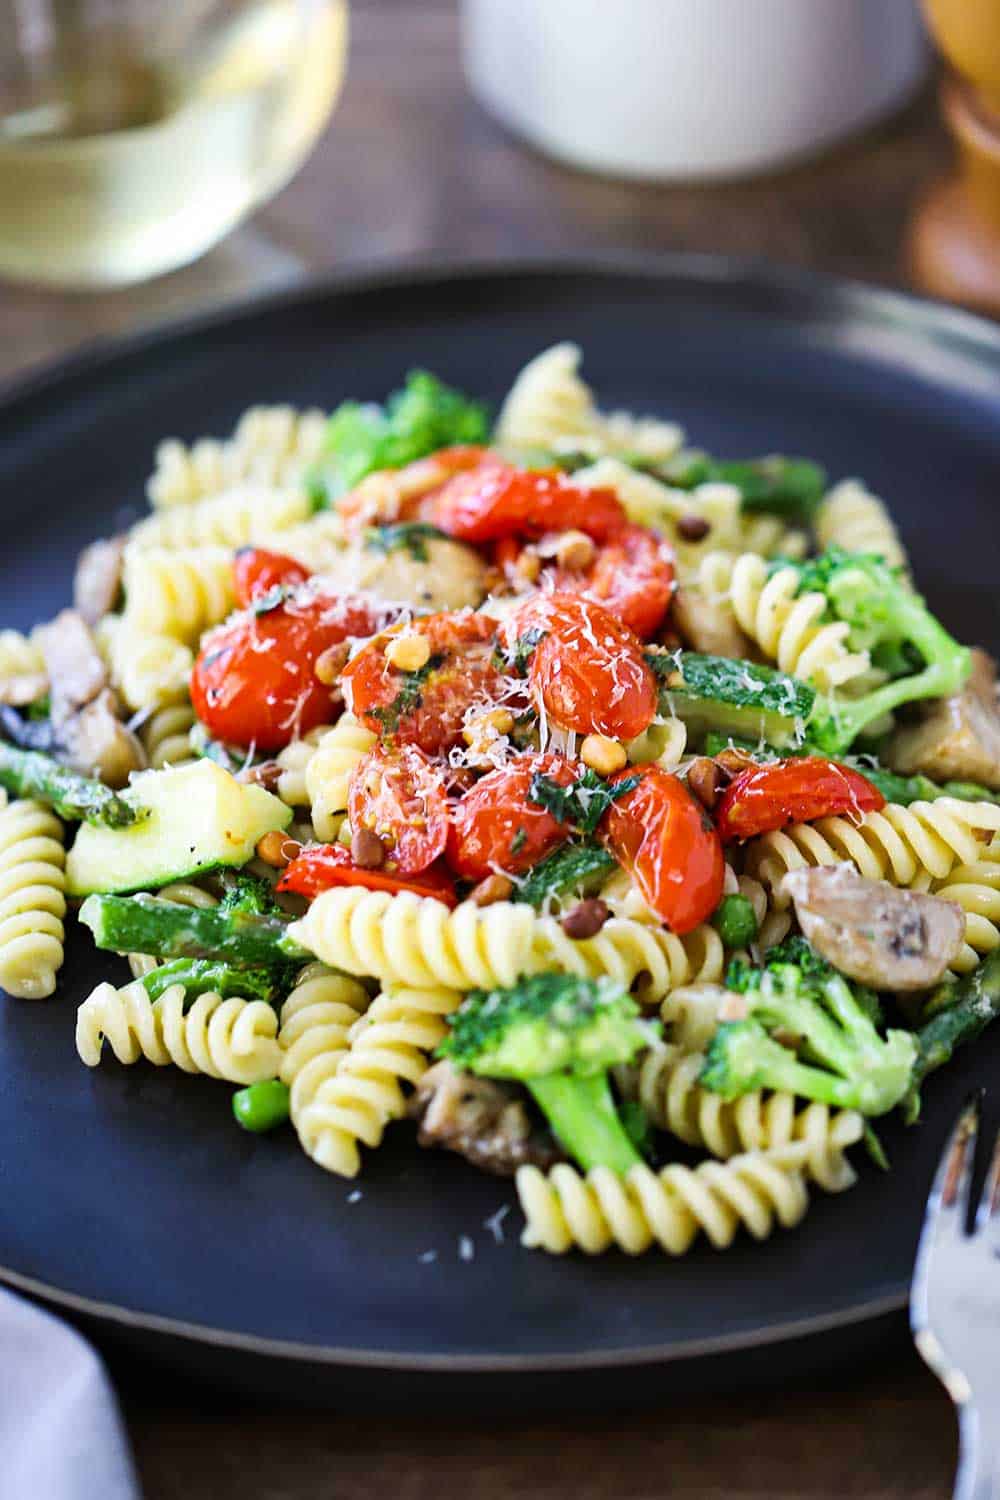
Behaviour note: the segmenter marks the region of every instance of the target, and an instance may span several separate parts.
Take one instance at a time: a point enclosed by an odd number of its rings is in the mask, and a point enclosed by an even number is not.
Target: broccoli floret
[[[833,547],[814,560],[797,564],[776,561],[771,567],[796,567],[800,577],[800,592],[819,592],[826,597],[830,619],[849,625],[848,646],[855,651],[869,651],[874,664],[890,674],[890,680],[877,689],[850,700],[831,700],[818,695],[807,730],[809,741],[818,749],[834,755],[845,751],[868,725],[905,703],[952,695],[960,689],[971,672],[971,653],[946,632],[919,597],[903,581],[900,574],[875,554],[851,554]]]
[[[404,389],[391,395],[384,406],[345,401],[330,417],[322,458],[309,475],[309,488],[316,505],[327,505],[374,470],[401,467],[447,445],[485,443],[490,428],[486,406],[454,390],[424,370],[409,373]]]
[[[686,450],[654,472],[674,487],[689,489],[706,482],[722,482],[735,485],[741,492],[742,510],[750,512],[771,512],[792,520],[808,521],[818,508],[826,488],[826,475],[823,469],[809,460],[778,455],[746,460],[718,460],[693,450]]]
[[[704,1086],[731,1100],[761,1088],[784,1090],[836,1107],[856,1109],[867,1115],[880,1115],[895,1107],[908,1089],[918,1048],[911,1033],[895,1029],[880,1037],[876,996],[849,981],[812,950],[803,938],[795,937],[769,951],[762,970],[734,962],[726,978],[727,987],[745,997],[746,1017],[721,1023],[710,1043],[700,1079]]]
[[[634,1121],[627,1128],[618,1111],[609,1082],[609,1069],[631,1060],[658,1032],[658,1026],[641,1020],[638,1006],[621,984],[607,978],[593,980],[568,974],[545,974],[524,978],[511,988],[472,992],[451,1019],[451,1032],[437,1051],[458,1067],[483,1076],[519,1080],[529,1089],[562,1145],[585,1170],[601,1165],[623,1174],[642,1160],[633,1143]]]

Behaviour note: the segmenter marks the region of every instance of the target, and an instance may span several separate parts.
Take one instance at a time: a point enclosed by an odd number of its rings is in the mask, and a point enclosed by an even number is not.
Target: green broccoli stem
[[[211,959],[243,969],[274,966],[288,959],[309,960],[309,953],[288,936],[289,919],[239,910],[208,909],[199,910],[144,894],[128,897],[101,894],[89,896],[80,909],[80,921],[91,928],[97,948],[119,952],[155,953],[165,958]]]
[[[617,1112],[606,1074],[581,1075],[567,1072],[524,1080],[526,1085],[541,1108],[557,1138],[585,1171],[601,1165],[623,1175],[642,1162]]]
[[[931,1016],[915,1034],[918,1050],[911,1076],[911,1083],[902,1105],[905,1121],[912,1124],[920,1117],[920,1087],[927,1075],[948,1063],[957,1047],[975,1040],[1000,1013],[1000,950],[995,950],[970,974],[957,981],[948,981],[933,992],[924,1009]]]
[[[833,755],[844,753],[868,725],[905,703],[931,698],[948,697],[960,690],[971,671],[971,657],[967,649],[952,642],[949,659],[935,662],[916,674],[894,680],[856,700],[834,700],[818,694],[806,731],[807,738],[815,747]]]
[[[0,785],[15,797],[32,798],[50,805],[59,816],[69,821],[85,821],[114,828],[128,827],[144,817],[144,811],[133,806],[100,781],[79,775],[49,756],[40,752],[21,749],[0,740]]]
[[[265,969],[239,969],[213,960],[181,958],[161,964],[141,978],[151,1001],[156,1001],[167,990],[179,984],[185,988],[185,1002],[205,993],[215,993],[223,998],[236,997],[273,1003],[279,996],[280,988],[275,974]]]

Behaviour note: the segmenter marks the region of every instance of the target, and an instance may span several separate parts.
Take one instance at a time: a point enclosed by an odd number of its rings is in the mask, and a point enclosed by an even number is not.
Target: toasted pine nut
[[[426,636],[416,632],[409,632],[395,637],[387,644],[385,654],[390,665],[403,672],[417,671],[424,667],[430,658],[431,653],[430,644]]]
[[[600,734],[589,734],[584,739],[580,747],[580,757],[583,763],[605,777],[623,768],[627,763],[628,757],[624,746],[618,741]]]

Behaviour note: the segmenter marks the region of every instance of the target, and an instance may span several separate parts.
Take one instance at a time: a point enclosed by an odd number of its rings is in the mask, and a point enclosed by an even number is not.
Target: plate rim
[[[53,394],[65,383],[99,376],[110,367],[179,340],[198,337],[320,300],[374,292],[499,277],[540,279],[567,274],[726,285],[810,301],[833,312],[877,324],[895,324],[953,346],[1000,372],[1000,324],[945,302],[874,283],[757,258],[683,252],[630,252],[615,249],[563,256],[544,254],[492,257],[425,255],[396,260],[368,268],[353,267],[296,280],[293,284],[224,302],[181,318],[164,318],[125,336],[99,336],[0,385],[0,418],[17,416],[17,408]],[[489,1353],[413,1354],[395,1350],[368,1350],[269,1338],[165,1316],[80,1295],[0,1265],[0,1282],[52,1306],[97,1322],[208,1346],[307,1364],[414,1372],[505,1372],[594,1370],[671,1363],[761,1348],[870,1322],[905,1310],[910,1292],[908,1282],[842,1309],[709,1337],[617,1349],[541,1355]]]

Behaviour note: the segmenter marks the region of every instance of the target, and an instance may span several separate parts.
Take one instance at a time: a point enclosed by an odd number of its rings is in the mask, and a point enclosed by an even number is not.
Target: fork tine
[[[998,1131],[994,1144],[992,1156],[976,1214],[975,1229],[977,1234],[990,1228],[990,1239],[1000,1242],[1000,1131]]]
[[[929,1285],[935,1252],[942,1253],[959,1242],[964,1236],[968,1212],[970,1186],[981,1107],[982,1093],[978,1092],[967,1100],[952,1129],[941,1157],[928,1199],[917,1254],[911,1298],[911,1319],[915,1332],[927,1326]]]

